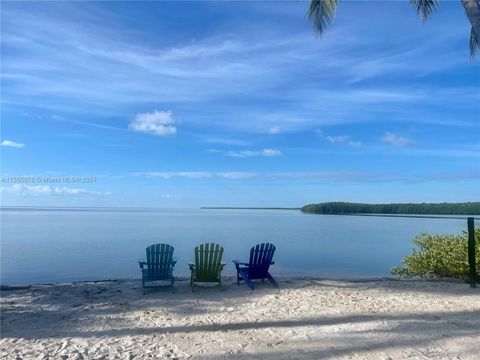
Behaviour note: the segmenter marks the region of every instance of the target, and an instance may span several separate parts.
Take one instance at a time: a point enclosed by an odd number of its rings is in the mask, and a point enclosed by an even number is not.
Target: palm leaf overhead
[[[479,53],[480,49],[480,39],[477,35],[472,26],[471,32],[469,45],[470,51],[470,55],[473,59],[476,55],[478,51]]]
[[[460,0],[463,6],[467,17],[472,25],[469,45],[470,49],[470,54],[471,58],[475,57],[480,50],[480,0]]]
[[[424,22],[428,19],[428,18],[438,6],[438,4],[437,0],[410,0],[410,4],[415,8],[423,23]]]
[[[325,30],[334,20],[336,10],[339,0],[311,0],[309,9],[307,15],[308,19],[312,21],[314,26],[314,31],[320,36]],[[473,59],[480,51],[480,0],[460,0],[465,10],[465,12],[472,26],[469,45],[470,47],[470,55]],[[435,11],[438,6],[438,0],[409,0],[411,5],[415,8],[422,21],[426,21],[431,14]]]
[[[319,35],[323,33],[327,26],[331,24],[334,18],[337,5],[339,0],[312,0],[309,9],[307,13],[308,18],[313,22],[315,32]]]

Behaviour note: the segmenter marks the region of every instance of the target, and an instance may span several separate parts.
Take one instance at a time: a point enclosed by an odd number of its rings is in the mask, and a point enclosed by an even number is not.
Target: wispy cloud
[[[274,157],[282,155],[282,152],[276,149],[272,149],[268,148],[262,150],[261,153],[262,156],[270,157]]]
[[[227,179],[244,179],[253,178],[258,176],[258,174],[253,172],[219,172],[215,173],[215,176],[221,177]]]
[[[162,172],[153,171],[149,172],[133,172],[129,174],[136,177],[140,176],[149,177],[156,177],[166,179],[177,177],[181,177],[195,179],[210,178],[214,176],[212,172],[198,171],[175,172]]]
[[[205,180],[217,178],[222,178],[228,180],[259,179],[257,180],[266,179],[270,181],[278,180],[279,181],[283,180],[314,181],[332,183],[399,182],[405,183],[435,181],[443,182],[447,181],[474,180],[478,179],[478,171],[473,171],[453,172],[425,172],[404,174],[397,172],[357,171],[328,171],[292,172],[214,172],[210,171],[184,172],[140,172],[130,173],[131,176],[153,178],[158,178],[166,180],[177,178],[186,178],[194,180]]]
[[[46,185],[32,185],[17,184],[7,187],[0,187],[0,193],[7,194],[19,195],[23,196],[30,195],[91,195],[110,195],[110,192],[101,192],[93,191],[81,188],[57,187]]]
[[[129,129],[134,131],[147,133],[159,136],[175,135],[176,131],[175,122],[171,111],[158,111],[156,110],[150,113],[143,113],[137,114],[135,118],[129,125]]]
[[[9,140],[3,140],[0,144],[1,146],[8,147],[18,148],[22,148],[26,145],[25,144],[16,142]]]
[[[216,144],[232,145],[241,146],[246,146],[250,145],[250,142],[243,140],[238,139],[234,139],[222,136],[205,135],[196,136],[202,141],[202,142]]]
[[[339,135],[335,136],[324,136],[326,140],[330,142],[331,143],[344,143],[352,147],[357,148],[362,146],[362,142],[357,140],[353,140],[350,136],[344,135]]]
[[[362,147],[362,145],[363,145],[361,141],[349,141],[348,144],[350,146],[356,148]]]
[[[446,51],[438,37],[431,36],[437,30],[431,23],[420,34],[398,31],[398,36],[382,34],[371,35],[369,31],[352,31],[348,24],[337,24],[319,41],[308,30],[286,31],[279,37],[277,31],[244,31],[243,25],[222,33],[174,42],[159,39],[153,44],[147,41],[134,29],[120,28],[116,12],[94,5],[70,5],[66,7],[43,4],[34,14],[26,7],[6,4],[3,9],[6,32],[2,36],[2,49],[9,54],[2,63],[2,83],[6,84],[3,94],[5,103],[15,106],[57,109],[66,113],[123,116],[134,108],[156,105],[175,109],[175,105],[203,103],[201,107],[194,106],[195,115],[184,122],[245,133],[287,133],[325,125],[375,121],[388,115],[390,121],[412,121],[433,122],[446,125],[478,126],[462,113],[474,107],[479,98],[476,89],[468,86],[439,88],[412,84],[412,79],[439,71],[465,66],[464,54],[457,51]],[[463,32],[450,24],[443,24],[442,39],[460,40]],[[174,125],[161,125],[158,134],[173,133]],[[411,40],[413,36],[422,38],[421,47],[412,50]],[[432,103],[438,106],[435,116],[422,116],[432,109]],[[396,84],[393,88],[392,81],[384,82],[381,76],[394,76]],[[454,116],[445,111],[447,98],[449,108],[458,108]],[[389,46],[379,49],[378,44],[387,37]],[[373,84],[365,84],[365,80],[373,80]],[[285,26],[279,26],[278,30],[285,30]]]
[[[347,141],[350,137],[348,136],[343,135],[339,136],[326,136],[326,139],[331,143],[343,143]]]
[[[233,150],[223,151],[212,149],[209,150],[209,152],[216,153],[220,153],[226,156],[231,157],[238,158],[261,157],[277,157],[282,155],[281,151],[277,149],[266,148],[261,150],[245,150],[235,151]]]
[[[156,178],[167,179],[177,178],[200,179],[218,178],[231,179],[241,179],[252,178],[258,176],[258,174],[253,172],[220,172],[198,171],[191,171],[169,172],[159,172],[153,171],[151,172],[136,172],[130,173],[131,176],[138,177]]]
[[[278,126],[272,126],[268,129],[268,133],[271,134],[277,134],[281,133],[281,128]]]
[[[391,132],[386,132],[382,137],[381,139],[382,141],[390,144],[397,147],[403,147],[407,146],[412,145],[415,143],[412,139],[405,137],[403,137]]]

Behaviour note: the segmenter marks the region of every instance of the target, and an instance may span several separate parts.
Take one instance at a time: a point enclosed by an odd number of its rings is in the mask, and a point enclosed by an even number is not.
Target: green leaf
[[[410,4],[415,8],[423,23],[424,22],[428,19],[428,18],[438,6],[438,4],[437,0],[410,0]]]
[[[409,256],[405,257],[402,261],[404,267],[392,267],[391,273],[400,277],[407,276],[431,277],[432,276],[468,279],[469,274],[468,253],[468,234],[464,231],[462,234],[456,235],[431,235],[427,233],[422,233],[414,238],[413,242],[416,247]],[[479,277],[480,275],[480,228],[475,228],[476,246],[476,260]]]
[[[477,36],[472,26],[471,31],[470,40],[469,44],[470,52],[471,59],[472,58],[476,57],[478,51],[479,53],[480,49],[480,40]]]
[[[332,23],[335,16],[336,9],[339,0],[311,0],[310,6],[306,16],[313,22],[315,32],[320,35],[324,32],[326,28]]]

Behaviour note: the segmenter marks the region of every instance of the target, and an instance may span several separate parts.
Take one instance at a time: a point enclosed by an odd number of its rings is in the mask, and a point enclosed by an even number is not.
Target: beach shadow
[[[125,281],[91,284],[37,287],[2,294],[2,338],[35,340],[54,338],[119,338],[128,336],[181,336],[192,334],[232,333],[241,334],[252,331],[260,335],[264,331],[279,331],[287,329],[294,331],[309,329],[327,336],[332,327],[345,327],[344,339],[333,346],[322,344],[320,338],[307,341],[302,347],[297,339],[290,347],[304,351],[288,350],[288,340],[275,351],[260,354],[237,354],[228,357],[249,359],[334,358],[353,352],[368,352],[400,346],[421,346],[440,341],[447,335],[449,339],[468,336],[478,338],[480,331],[480,313],[478,309],[467,311],[451,311],[390,313],[385,309],[380,313],[357,313],[345,315],[328,315],[304,318],[292,313],[289,319],[273,320],[263,317],[251,319],[233,317],[236,321],[220,320],[214,315],[226,312],[232,307],[237,314],[242,314],[242,303],[260,301],[264,304],[292,290],[311,287],[328,288],[342,286],[357,291],[377,289],[394,293],[403,289],[403,284],[396,282],[385,282],[343,283],[315,280],[298,282],[289,280],[280,282],[282,289],[280,293],[268,284],[259,282],[257,290],[253,292],[243,284],[239,286],[231,282],[220,288],[196,288],[193,294],[186,282],[179,282],[175,294],[167,289],[141,295],[141,286],[139,282]],[[479,296],[478,289],[453,286],[463,296]],[[187,325],[172,325],[161,320],[171,315]],[[151,319],[160,318],[148,326],[136,320],[139,315]],[[198,315],[207,315],[213,319],[210,323],[198,323]],[[354,324],[369,325],[370,329],[352,329]],[[365,332],[370,338],[386,339],[381,341],[365,342]],[[441,294],[450,286],[446,283],[444,288],[428,291]],[[421,291],[421,284],[412,288],[410,283],[409,291]],[[106,321],[108,325],[104,331],[99,324]],[[31,302],[24,302],[21,297],[29,297]],[[223,357],[216,355],[212,359]],[[389,325],[383,326],[386,321]]]
[[[82,331],[76,328],[72,319],[65,319],[56,332],[41,334],[43,333],[20,334],[17,338],[36,340],[40,339],[77,337],[94,339],[101,338],[121,338],[125,336],[153,336],[152,340],[159,336],[173,336],[178,335],[182,337],[195,333],[200,335],[235,332],[240,335],[245,331],[256,330],[257,336],[262,336],[262,330],[274,331],[281,329],[299,330],[306,328],[323,332],[316,339],[286,340],[281,346],[271,351],[263,351],[259,354],[250,352],[233,354],[217,354],[209,356],[202,356],[202,359],[234,358],[239,359],[333,359],[350,354],[365,354],[401,348],[414,349],[419,347],[423,349],[431,347],[446,339],[452,340],[462,337],[478,337],[480,329],[480,315],[478,311],[463,311],[459,312],[409,313],[399,315],[389,314],[370,314],[283,320],[278,321],[238,322],[223,324],[209,324],[181,326],[112,328],[107,330]],[[328,327],[335,326],[348,326],[363,323],[373,323],[373,328],[369,330],[350,330],[340,334],[329,334]],[[380,326],[383,321],[388,321],[392,324],[387,328]],[[265,350],[274,345],[265,344]],[[472,359],[476,352],[472,351]]]
[[[448,278],[446,279],[400,279],[396,278],[366,279],[345,279],[311,278],[299,277],[298,279],[294,278],[290,278],[282,281],[283,288],[295,287],[296,282],[301,281],[304,287],[318,286],[328,288],[335,288],[356,290],[370,290],[374,289],[394,291],[406,291],[420,293],[456,296],[480,296],[480,284],[475,288],[471,288],[469,284],[465,280]]]

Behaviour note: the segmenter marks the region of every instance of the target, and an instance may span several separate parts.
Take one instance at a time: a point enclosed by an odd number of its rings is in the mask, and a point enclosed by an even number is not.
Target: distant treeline
[[[450,203],[403,203],[381,204],[371,204],[340,202],[327,202],[325,203],[313,204],[307,205],[301,208],[301,212],[323,214],[418,214],[441,215],[480,215],[480,202]]]
[[[199,209],[208,209],[213,210],[211,209],[218,210],[300,210],[300,208],[275,207],[202,207]]]

